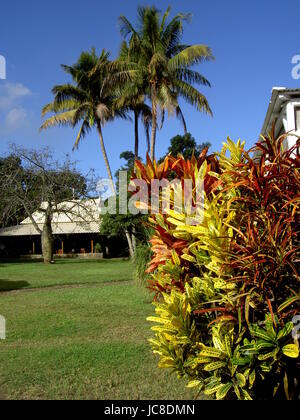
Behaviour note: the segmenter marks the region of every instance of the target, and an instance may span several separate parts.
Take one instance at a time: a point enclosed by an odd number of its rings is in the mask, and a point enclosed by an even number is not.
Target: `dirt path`
[[[106,281],[108,282],[98,283],[89,283],[62,285],[56,285],[43,287],[31,288],[15,290],[8,291],[4,291],[0,292],[0,296],[3,295],[11,295],[23,293],[30,293],[42,291],[59,290],[69,289],[98,288],[102,288],[111,285],[118,285],[123,284],[125,285],[132,284],[132,281],[111,281],[113,282]]]

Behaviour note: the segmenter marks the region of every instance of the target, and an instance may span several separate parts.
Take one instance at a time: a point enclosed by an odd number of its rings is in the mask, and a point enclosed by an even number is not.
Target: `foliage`
[[[191,159],[194,154],[197,159],[200,156],[203,150],[210,147],[212,145],[208,142],[197,144],[195,139],[189,132],[184,135],[177,135],[170,140],[171,144],[168,150],[167,154],[171,154],[171,155],[176,157],[180,154],[186,159]],[[163,159],[160,160],[163,161]]]
[[[77,62],[72,66],[63,65],[62,67],[65,72],[72,77],[72,83],[54,86],[52,90],[54,98],[53,102],[46,105],[42,111],[42,116],[53,114],[45,120],[41,127],[41,130],[50,128],[54,126],[70,126],[74,128],[79,125],[80,127],[75,141],[74,148],[78,148],[80,142],[95,126],[98,132],[102,152],[108,175],[112,182],[112,188],[114,188],[111,170],[105,147],[102,130],[105,123],[113,120],[117,117],[125,118],[126,114],[124,109],[120,109],[115,106],[115,97],[112,93],[112,91],[105,82],[111,73],[109,57],[109,53],[103,50],[98,57],[94,48],[91,52],[87,51],[82,52]]]
[[[13,178],[18,173],[22,172],[22,164],[20,159],[12,154],[8,156],[0,157],[0,176],[2,181],[0,185],[0,194],[1,198],[0,205],[0,227],[6,227],[16,225],[26,218],[26,214],[24,210],[20,204],[15,201],[10,202],[10,194],[8,189],[3,180],[7,177]],[[10,210],[14,203],[14,211]]]
[[[1,195],[0,219],[3,224],[8,224],[22,215],[30,219],[35,229],[41,236],[43,255],[45,262],[49,263],[53,256],[53,239],[51,221],[55,213],[70,215],[75,213],[84,221],[84,214],[88,217],[88,211],[85,199],[90,198],[90,194],[94,192],[94,182],[86,178],[76,169],[76,165],[67,157],[63,163],[56,162],[50,150],[46,148],[39,151],[25,149],[13,144],[10,156],[4,162],[3,166],[0,165],[1,183],[0,191]],[[43,215],[43,220],[38,221],[32,215],[37,211]],[[77,208],[85,209],[81,217]]]
[[[119,195],[116,198],[116,214],[112,214],[106,213],[100,216],[101,221],[100,230],[100,234],[108,237],[113,236],[124,236],[126,231],[130,232],[132,234],[134,229],[137,229],[137,235],[140,230],[142,235],[143,227],[143,223],[145,220],[145,216],[141,215],[132,215],[128,213],[124,214],[119,214]]]
[[[132,80],[128,79],[124,85],[122,78],[115,86],[114,89],[116,95],[115,104],[118,109],[122,109],[125,108],[132,112],[134,116],[134,131],[135,137],[134,152],[135,158],[138,158],[139,154],[139,118],[142,122],[145,130],[148,154],[150,151],[150,129],[152,113],[151,114],[151,109],[146,103],[146,87],[145,80],[141,79]],[[129,46],[126,41],[123,41],[121,45],[120,52],[118,60],[121,66],[126,65],[130,67],[130,63],[138,63],[139,59],[138,52]],[[112,75],[113,80],[116,75]]]
[[[147,267],[151,259],[152,253],[149,244],[140,243],[136,248],[133,260],[134,270],[134,274],[135,280],[138,285],[142,285],[144,286],[149,277],[150,276],[146,273]]]
[[[98,243],[100,242],[96,243],[94,249],[96,254],[97,253],[102,253],[102,247],[100,243]]]
[[[116,214],[104,213],[100,215],[100,234],[107,236],[121,236],[126,238],[130,256],[133,257],[136,249],[136,245],[137,241],[145,243],[147,229],[144,226],[144,222],[146,221],[146,217],[142,214],[133,215],[128,212],[125,214],[121,214],[119,210],[120,195],[119,194],[115,196],[116,204]],[[127,171],[127,181],[129,182],[133,170],[135,159],[135,154],[129,151],[121,152],[120,159],[125,159],[126,164],[120,168],[120,171]],[[115,175],[117,179],[116,185],[118,191],[120,190],[119,179],[118,181],[119,174],[118,170]],[[126,192],[127,190],[127,184],[126,186]],[[129,196],[128,192],[126,196]]]
[[[139,6],[138,11],[138,23],[135,28],[124,15],[120,17],[121,33],[125,39],[129,38],[127,44],[123,44],[120,59],[114,64],[115,75],[109,82],[113,85],[121,86],[120,95],[124,95],[124,91],[139,96],[143,93],[151,102],[152,128],[150,157],[154,161],[156,136],[158,125],[158,109],[162,111],[162,124],[166,111],[171,115],[175,114],[182,120],[186,133],[186,125],[183,114],[179,105],[179,98],[181,97],[199,110],[211,114],[211,110],[205,96],[196,89],[194,85],[210,86],[209,81],[203,76],[192,68],[195,64],[214,59],[210,48],[204,45],[186,45],[182,44],[183,28],[183,23],[189,20],[190,16],[181,13],[169,20],[170,6],[162,16],[158,8]]]
[[[147,271],[152,274],[149,286],[155,293],[156,316],[148,318],[157,324],[152,328],[156,337],[150,340],[155,354],[160,356],[159,367],[170,368],[180,376],[189,379],[188,387],[194,387],[208,396],[218,399],[298,399],[300,394],[300,369],[299,344],[292,334],[294,316],[300,312],[299,264],[299,205],[300,197],[299,156],[297,148],[285,150],[286,134],[276,139],[273,131],[249,152],[244,149],[244,143],[227,140],[221,153],[208,157],[205,150],[200,157],[185,161],[181,155],[177,159],[169,157],[159,166],[148,161],[147,166],[136,163],[136,176],[149,182],[153,178],[167,177],[170,171],[174,171],[179,179],[192,179],[194,201],[197,182],[204,182],[204,205],[196,224],[190,224],[190,213],[171,210],[166,214],[152,215],[150,220],[156,233],[151,240],[153,256]]]
[[[88,191],[87,179],[77,170],[76,164],[67,157],[63,163],[56,162],[53,155],[49,149],[45,148],[38,151],[27,149],[14,145],[11,145],[10,154],[7,158],[0,158],[1,189],[1,206],[4,210],[0,212],[1,219],[6,223],[12,218],[17,217],[21,210],[24,219],[40,208],[42,202],[50,202],[54,212],[58,204],[64,201],[84,198]]]

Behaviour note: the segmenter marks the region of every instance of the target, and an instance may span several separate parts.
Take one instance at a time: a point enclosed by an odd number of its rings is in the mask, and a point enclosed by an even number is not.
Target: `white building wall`
[[[288,102],[286,106],[286,125],[287,123],[286,131],[289,132],[291,131],[294,135],[290,135],[288,138],[288,142],[289,148],[294,146],[296,143],[297,139],[296,135],[300,137],[300,129],[296,130],[295,112],[295,108],[300,106],[300,99],[299,99]]]

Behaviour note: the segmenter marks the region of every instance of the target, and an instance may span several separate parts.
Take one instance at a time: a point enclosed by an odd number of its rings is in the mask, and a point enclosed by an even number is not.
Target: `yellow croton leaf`
[[[284,346],[282,349],[283,354],[288,357],[297,359],[299,356],[299,349],[297,345],[295,344],[291,344]]]

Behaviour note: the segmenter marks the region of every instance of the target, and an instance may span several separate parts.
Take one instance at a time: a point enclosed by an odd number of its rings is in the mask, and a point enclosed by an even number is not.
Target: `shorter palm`
[[[43,117],[50,113],[55,115],[50,116],[41,126],[41,130],[50,128],[58,125],[75,127],[81,125],[75,141],[74,148],[78,147],[81,140],[96,126],[100,140],[100,144],[108,176],[111,182],[112,191],[115,192],[112,174],[104,142],[102,129],[105,123],[112,120],[117,117],[125,118],[126,114],[124,110],[116,109],[115,104],[114,97],[107,87],[106,81],[109,74],[109,54],[104,49],[98,58],[94,49],[90,52],[83,52],[80,56],[76,64],[72,66],[62,66],[65,72],[71,75],[74,84],[68,84],[55,86],[52,90],[54,97],[53,102],[45,106],[42,111]]]

